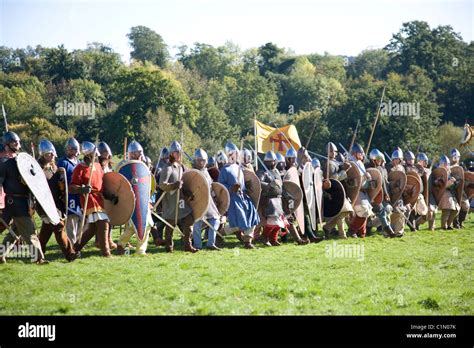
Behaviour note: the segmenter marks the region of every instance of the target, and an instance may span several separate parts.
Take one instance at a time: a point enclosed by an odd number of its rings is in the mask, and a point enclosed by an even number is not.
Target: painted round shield
[[[296,184],[300,189],[301,191],[300,181],[298,171],[296,167],[292,166],[286,172],[283,179],[285,181],[290,181]],[[300,229],[302,234],[304,235],[305,231],[304,216],[304,206],[301,202],[294,213],[297,223]]]
[[[419,174],[413,171],[411,171],[407,173],[407,181],[403,194],[403,198],[404,204],[409,204],[413,207],[417,201],[419,195],[421,191],[422,185],[421,176],[420,178]]]
[[[299,185],[294,182],[290,181],[283,181],[283,194],[282,198],[283,208],[284,213],[287,215],[294,213],[298,208],[301,204],[303,197],[303,193]]]
[[[454,184],[456,188],[456,198],[459,203],[461,202],[463,194],[464,188],[464,170],[461,166],[457,165],[452,167],[451,168],[451,176],[453,176],[456,180],[455,184]]]
[[[382,190],[382,176],[380,171],[376,168],[368,168],[367,171],[370,175],[372,179],[372,180],[371,184],[367,190],[367,193],[369,197],[371,202],[375,202],[374,201],[377,196]]]
[[[230,203],[230,195],[226,187],[220,183],[216,182],[211,183],[211,187],[213,194],[212,193],[213,198],[218,210],[220,215],[225,215],[229,207]]]
[[[323,181],[323,174],[321,170],[319,169],[315,169],[317,170],[314,170],[313,180],[314,184],[315,200],[316,210],[318,220],[321,225],[322,223],[322,219],[323,213],[322,215],[323,195],[323,187],[322,189]]]
[[[103,175],[103,191],[111,193],[118,197],[118,202],[115,206],[110,200],[104,200],[105,209],[109,218],[110,224],[114,226],[119,226],[128,222],[133,214],[135,207],[135,197],[130,182],[122,174],[115,172],[110,172]]]
[[[335,179],[330,179],[331,186],[328,190],[324,190],[323,197],[323,214],[325,218],[330,218],[338,215],[341,211],[343,207],[346,196],[345,192],[344,187],[341,182]]]
[[[130,182],[135,198],[135,208],[131,217],[131,222],[135,229],[137,238],[141,241],[143,241],[146,235],[147,218],[151,208],[150,205],[151,179],[152,176],[147,165],[141,161],[135,160],[130,160],[125,162],[118,168],[118,172],[124,176]]]
[[[346,195],[346,197],[350,199],[352,206],[354,206],[356,202],[361,188],[362,180],[360,172],[355,163],[351,161],[351,167],[347,171],[347,178],[343,182],[344,187]]]
[[[407,178],[405,173],[401,171],[392,171],[388,173],[389,189],[391,204],[393,204],[401,198],[406,186]]]
[[[436,202],[438,205],[446,189],[448,181],[448,173],[446,169],[441,167],[434,169],[433,170],[430,177],[430,188],[432,191]],[[437,184],[435,186],[435,182],[436,180]]]
[[[248,169],[244,168],[243,169],[244,179],[245,183],[246,191],[245,191],[252,200],[256,208],[257,207],[259,206],[260,197],[261,193],[261,186],[259,178],[258,178],[254,172]]]
[[[304,191],[305,201],[307,207],[311,222],[311,226],[313,230],[317,230],[316,205],[314,186],[314,170],[312,166],[311,162],[307,162],[303,168],[302,179]]]
[[[17,155],[16,160],[18,169],[22,178],[44,211],[44,212],[54,225],[57,225],[60,221],[60,217],[57,210],[54,199],[51,192],[45,175],[43,170],[35,159],[27,153],[22,152]]]
[[[193,217],[195,221],[201,220],[204,215],[207,211],[209,206],[210,198],[210,189],[209,184],[205,176],[199,170],[191,169],[184,172],[182,177],[183,185],[181,191],[187,202],[190,206],[193,212]]]
[[[466,171],[464,171],[464,177],[465,191],[468,199],[471,199],[474,195],[474,172]]]

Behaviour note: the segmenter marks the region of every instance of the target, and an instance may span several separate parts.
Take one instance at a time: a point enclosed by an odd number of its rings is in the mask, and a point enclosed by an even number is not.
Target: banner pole
[[[256,151],[255,152],[255,156],[254,163],[255,169],[257,172],[258,168],[258,163],[257,159],[258,153],[258,148],[257,131],[257,123],[256,116],[254,113],[254,143]]]

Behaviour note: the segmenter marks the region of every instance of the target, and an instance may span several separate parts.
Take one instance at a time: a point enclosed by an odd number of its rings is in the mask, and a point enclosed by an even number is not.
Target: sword
[[[188,160],[192,163],[193,162],[193,158],[186,152],[183,150],[183,153],[187,156]]]

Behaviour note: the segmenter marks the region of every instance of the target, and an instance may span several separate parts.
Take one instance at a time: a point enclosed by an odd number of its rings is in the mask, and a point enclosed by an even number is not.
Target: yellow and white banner
[[[293,125],[289,125],[279,128],[275,128],[264,124],[256,120],[255,121],[255,134],[257,146],[257,152],[264,153],[271,150],[276,153],[278,152],[285,156],[288,149],[294,148],[296,150],[300,149],[301,144],[296,127]]]

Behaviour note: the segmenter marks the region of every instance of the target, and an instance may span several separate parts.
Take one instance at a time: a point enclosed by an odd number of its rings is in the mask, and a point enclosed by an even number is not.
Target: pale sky
[[[338,55],[356,55],[366,48],[381,48],[388,43],[393,33],[398,32],[404,21],[421,20],[428,22],[432,28],[439,25],[450,25],[468,42],[473,40],[474,7],[473,0],[372,0],[360,1],[338,0],[221,0],[159,0],[155,1],[141,0],[66,0],[62,1],[54,0],[0,0],[0,45],[17,48],[40,44],[46,47],[56,47],[63,43],[67,49],[81,49],[91,42],[100,42],[110,46],[121,55],[124,61],[128,61],[130,49],[126,35],[132,26],[144,25],[159,33],[168,45],[172,54],[176,53],[176,47],[184,44],[190,46],[197,42],[219,46],[230,40],[242,49],[260,46],[272,41],[280,47],[289,48],[297,54],[320,53],[327,52]]]

